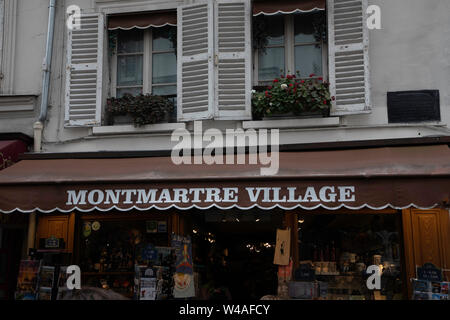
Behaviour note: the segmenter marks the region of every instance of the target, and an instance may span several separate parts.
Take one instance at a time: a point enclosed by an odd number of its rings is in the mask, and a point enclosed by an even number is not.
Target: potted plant
[[[169,122],[170,115],[174,108],[173,102],[165,97],[147,94],[145,95],[141,94],[136,96],[130,94],[126,94],[120,98],[111,98],[107,100],[107,106],[106,110],[110,118],[109,124],[120,123],[124,116],[125,118],[131,119],[135,126],[140,126],[149,124]]]
[[[316,79],[314,74],[310,74],[309,79],[299,79],[294,75],[282,76],[273,80],[273,83],[262,91],[258,92],[254,90],[252,92],[252,105],[253,113],[255,118],[280,118],[328,116],[332,101],[335,97],[330,97],[329,88],[329,84],[320,77]]]

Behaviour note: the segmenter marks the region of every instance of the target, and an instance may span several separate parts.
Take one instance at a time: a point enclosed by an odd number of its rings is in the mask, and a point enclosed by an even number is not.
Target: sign
[[[45,243],[44,247],[47,249],[56,249],[60,248],[60,243],[59,239],[52,236],[52,237],[45,239]]]
[[[274,260],[274,264],[279,265],[289,265],[290,255],[290,228],[289,228],[285,230],[277,229],[276,243]]]
[[[355,186],[336,186],[327,185],[319,187],[313,186],[308,186],[304,188],[290,187],[228,187],[206,188],[172,188],[150,189],[117,189],[69,190],[65,191],[67,199],[65,204],[68,206],[95,206],[114,205],[141,206],[156,205],[160,206],[175,205],[183,206],[195,204],[199,205],[224,204],[232,205],[244,202],[252,204],[258,203],[271,204],[282,204],[291,206],[298,203],[310,204],[327,203],[352,203],[356,201],[356,190]]]
[[[422,267],[418,267],[417,270],[417,275],[419,280],[435,281],[438,282],[442,281],[442,271],[435,266],[431,263],[425,263]]]

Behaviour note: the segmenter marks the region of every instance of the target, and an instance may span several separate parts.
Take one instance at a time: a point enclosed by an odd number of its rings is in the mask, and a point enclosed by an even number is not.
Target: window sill
[[[340,125],[340,121],[339,117],[328,117],[324,118],[316,118],[294,119],[271,120],[251,121],[243,121],[243,129],[269,129],[306,128],[331,127],[336,127]]]
[[[163,123],[159,124],[146,125],[141,127],[136,127],[133,125],[118,125],[110,126],[92,127],[92,135],[96,136],[109,135],[121,135],[125,134],[148,133],[170,133],[177,129],[185,129],[186,127],[185,123]]]

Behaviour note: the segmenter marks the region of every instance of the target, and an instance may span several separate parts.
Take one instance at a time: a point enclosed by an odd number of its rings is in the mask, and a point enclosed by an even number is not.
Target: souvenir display
[[[403,283],[401,273],[401,260],[399,246],[401,240],[397,226],[399,225],[394,216],[384,216],[368,215],[359,217],[342,215],[334,216],[320,215],[303,218],[301,227],[302,231],[299,235],[299,248],[301,263],[299,269],[294,271],[295,280],[316,284],[315,289],[308,294],[314,299],[341,300],[380,300],[403,299]],[[365,282],[369,276],[366,272],[367,266],[376,265],[380,268],[381,282],[381,290],[369,290]],[[306,296],[302,290],[306,285],[297,284],[292,287],[290,292],[297,295]],[[310,263],[311,269],[307,269],[304,265]]]
[[[417,273],[418,279],[411,279],[412,286],[413,290],[412,300],[450,300],[449,291],[449,286],[450,282],[439,281],[443,279],[442,275],[442,271],[431,263],[427,263],[420,267],[417,268]]]
[[[149,221],[130,221],[124,222],[119,220],[95,221],[86,221],[82,223],[81,233],[84,238],[81,242],[81,248],[80,267],[82,271],[82,282],[87,286],[108,288],[128,298],[139,297],[134,277],[135,272],[134,265],[161,265],[162,261],[169,253],[163,249],[159,250],[157,248],[165,248],[168,243],[168,233],[158,232],[158,221],[154,224]],[[145,299],[151,298],[152,294],[147,289]]]
[[[42,261],[40,260],[21,260],[19,268],[19,272],[17,282],[17,288],[15,294],[15,300],[36,300],[37,297],[38,279],[39,272]]]
[[[52,294],[52,290],[54,285],[55,271],[55,267],[51,266],[41,266],[39,273],[38,282],[38,300],[51,300]]]

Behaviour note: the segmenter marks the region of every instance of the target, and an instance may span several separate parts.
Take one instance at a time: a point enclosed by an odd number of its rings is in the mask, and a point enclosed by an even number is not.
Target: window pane
[[[117,86],[125,86],[142,85],[143,81],[143,59],[142,55],[133,55],[129,56],[118,56],[117,63],[118,64],[117,69]]]
[[[155,95],[173,95],[177,94],[177,87],[174,85],[169,85],[167,86],[153,86],[152,90],[152,94]]]
[[[284,45],[284,16],[272,16],[274,17],[269,17],[267,20],[268,41],[268,45]]]
[[[142,94],[142,87],[138,87],[134,88],[118,88],[116,93],[116,97],[119,98],[123,96],[123,95],[127,93],[132,95],[134,96],[138,96],[136,95]]]
[[[294,29],[295,37],[295,43],[305,43],[316,42],[316,40],[314,36],[314,31],[312,15],[301,14],[295,16],[295,25]]]
[[[284,48],[267,48],[265,53],[260,52],[259,57],[259,62],[258,60],[259,67],[258,74],[259,81],[267,80],[271,80],[278,77],[282,74],[284,74],[285,58]]]
[[[132,53],[143,52],[143,30],[137,30],[133,29],[128,31],[120,30],[118,37],[118,53]]]
[[[153,78],[152,83],[158,84],[159,83],[177,83],[176,70],[177,70],[176,57],[175,53],[161,53],[159,54],[153,54],[153,69],[152,67]]]
[[[295,46],[295,72],[300,71],[300,77],[304,78],[309,77],[310,74],[313,73],[317,75],[322,75],[322,50],[320,46],[316,48],[316,45],[306,45],[302,46]]]
[[[170,26],[165,26],[167,27],[153,28],[153,51],[162,51],[173,50],[174,48],[172,41],[170,40],[171,36],[175,36],[176,38],[176,27]]]

